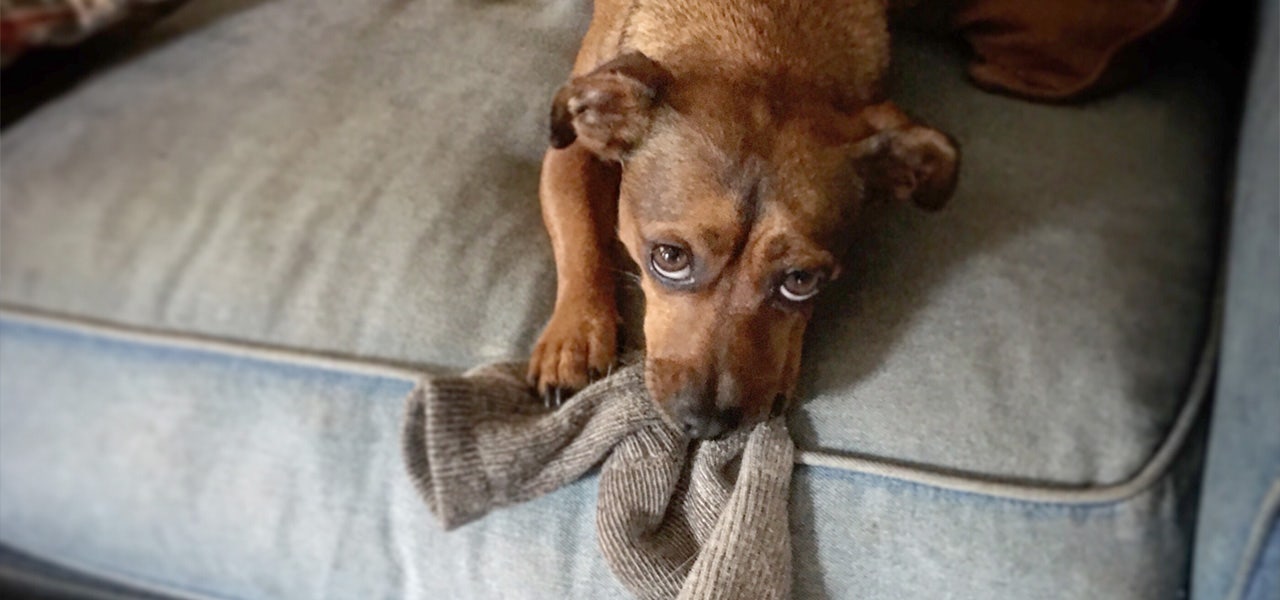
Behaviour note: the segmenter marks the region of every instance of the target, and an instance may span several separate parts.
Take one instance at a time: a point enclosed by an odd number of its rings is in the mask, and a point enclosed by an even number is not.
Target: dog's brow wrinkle
[[[725,175],[725,179],[728,188],[736,193],[736,206],[742,231],[747,231],[758,216],[762,192],[762,185],[764,168],[762,159],[753,153],[747,151]]]
[[[727,251],[730,243],[720,231],[712,228],[703,227],[699,229],[699,236],[703,243],[715,254],[721,254]]]
[[[777,260],[791,251],[790,243],[784,238],[776,237],[768,241],[763,251],[764,258],[769,261]]]
[[[761,180],[758,176],[751,176],[750,182],[747,186],[745,193],[738,197],[738,211],[742,228],[745,232],[755,221],[758,215],[759,211]]]
[[[732,252],[734,256],[740,255],[745,249],[750,237],[750,233],[759,216],[760,212],[762,180],[758,168],[755,164],[747,163],[751,165],[745,171],[742,192],[737,199],[736,208],[739,219],[738,224],[738,233],[735,245]]]

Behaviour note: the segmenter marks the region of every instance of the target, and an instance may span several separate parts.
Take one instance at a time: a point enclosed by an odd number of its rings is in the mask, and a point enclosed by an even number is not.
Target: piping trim
[[[823,450],[797,449],[795,464],[867,474],[959,492],[1019,501],[1071,505],[1092,505],[1119,502],[1140,493],[1162,478],[1172,465],[1190,435],[1207,399],[1214,373],[1220,334],[1220,296],[1215,296],[1209,327],[1184,402],[1167,434],[1147,461],[1129,479],[1106,485],[1072,485],[997,479],[977,474],[911,465],[887,459]],[[0,302],[0,320],[74,332],[140,344],[246,357],[268,362],[401,380],[414,385],[426,374],[423,369],[385,362],[339,356],[193,334],[155,330],[48,312]]]

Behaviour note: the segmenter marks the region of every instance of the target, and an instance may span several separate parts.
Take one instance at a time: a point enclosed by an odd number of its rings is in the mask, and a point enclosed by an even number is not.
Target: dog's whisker
[[[610,270],[616,274],[620,275],[629,280],[639,283],[642,279],[640,274],[630,270],[613,267]]]

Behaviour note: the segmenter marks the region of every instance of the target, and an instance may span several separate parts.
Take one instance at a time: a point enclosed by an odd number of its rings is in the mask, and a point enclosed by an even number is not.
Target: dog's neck
[[[789,96],[808,99],[820,94],[838,106],[858,107],[878,100],[889,57],[889,40],[884,0],[740,0],[732,2],[697,0],[631,0],[618,25],[615,53],[636,49],[668,68],[678,80],[717,79],[735,83],[744,90],[754,89],[784,101]]]

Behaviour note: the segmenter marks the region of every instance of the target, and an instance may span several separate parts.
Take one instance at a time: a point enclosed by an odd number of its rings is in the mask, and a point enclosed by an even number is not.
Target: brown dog
[[[556,94],[551,113],[551,144],[544,160],[540,189],[544,220],[551,237],[558,275],[555,312],[535,348],[528,377],[545,396],[580,389],[615,361],[618,317],[610,249],[616,234],[640,269],[645,300],[646,386],[662,414],[692,437],[711,438],[785,408],[798,377],[803,334],[817,293],[841,271],[837,260],[848,246],[852,221],[866,202],[883,197],[913,202],[927,209],[941,208],[954,190],[958,151],[948,136],[915,123],[882,97],[881,81],[890,57],[884,0],[597,0],[570,82]]]

